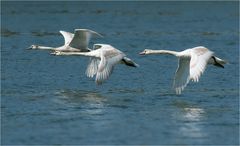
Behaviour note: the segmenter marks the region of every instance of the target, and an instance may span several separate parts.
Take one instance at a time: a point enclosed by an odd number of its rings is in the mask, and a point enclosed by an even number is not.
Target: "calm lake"
[[[93,144],[154,145],[166,145],[170,144],[191,145],[195,144],[202,145],[239,145],[239,2],[165,2],[161,1],[149,2],[112,2],[108,1],[96,2],[11,2],[1,1],[1,141],[2,145],[62,144],[67,145]],[[49,51],[31,50],[26,50],[30,45],[35,44],[47,46],[61,46],[64,40],[58,30],[73,32],[77,28],[86,28],[99,32],[105,38],[92,38],[90,45],[90,49],[94,43],[105,43],[110,44],[122,51],[130,58],[140,65],[139,69],[121,65],[117,65],[109,79],[100,86],[96,85],[94,79],[87,78],[85,74],[88,58],[76,56],[52,56]],[[224,69],[209,65],[198,83],[190,82],[181,95],[176,95],[172,87],[174,76],[178,61],[177,57],[166,55],[141,56],[137,54],[146,48],[153,49],[165,49],[179,51],[197,46],[204,46],[215,52],[215,55],[228,61]]]

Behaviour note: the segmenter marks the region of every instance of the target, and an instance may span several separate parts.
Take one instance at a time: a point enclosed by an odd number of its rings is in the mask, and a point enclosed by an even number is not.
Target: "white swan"
[[[64,39],[65,42],[63,46],[57,47],[49,47],[36,45],[32,45],[27,49],[35,49],[48,50],[59,51],[82,52],[87,52],[91,50],[88,47],[89,42],[92,35],[94,35],[102,37],[103,36],[94,31],[86,29],[75,29],[75,30],[74,34],[65,31],[61,31],[59,32],[63,35]]]
[[[110,45],[106,44],[95,44],[92,51],[88,52],[68,52],[56,51],[50,54],[57,55],[80,55],[90,57],[90,61],[86,71],[86,75],[89,77],[94,77],[94,75],[96,75],[96,79],[95,80],[97,84],[101,84],[107,79],[108,79],[112,72],[115,65],[119,63],[122,63],[126,65],[134,67],[138,67],[139,65],[132,61],[131,59],[127,58],[125,54],[119,50]]]
[[[142,53],[141,51],[140,55],[155,54],[168,54],[173,55],[179,58],[178,68],[177,69],[175,75],[174,83],[174,87],[176,91],[177,94],[181,94],[181,93],[184,89],[190,80],[195,81],[193,82],[198,82],[201,75],[204,71],[207,65],[208,64],[212,64],[218,67],[220,67],[224,68],[225,61],[215,56],[213,56],[214,53],[206,48],[202,46],[197,46],[199,47],[196,47],[179,52],[166,50],[155,50],[145,49]]]

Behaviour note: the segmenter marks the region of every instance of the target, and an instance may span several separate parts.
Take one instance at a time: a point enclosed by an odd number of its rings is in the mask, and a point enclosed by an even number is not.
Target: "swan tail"
[[[212,57],[214,61],[213,65],[219,67],[224,68],[224,64],[228,63],[226,61],[214,56],[212,56]]]
[[[139,65],[131,60],[130,58],[124,57],[122,60],[123,63],[128,66],[135,67],[139,67]]]

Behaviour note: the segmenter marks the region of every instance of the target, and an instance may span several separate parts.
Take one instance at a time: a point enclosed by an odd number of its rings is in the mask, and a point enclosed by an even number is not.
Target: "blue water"
[[[32,144],[123,144],[154,144],[161,145],[172,144],[225,145],[229,144],[234,145],[239,145],[239,2],[160,2],[1,2],[1,145]],[[94,30],[105,36],[101,39],[93,39],[91,43],[108,43],[126,53],[132,59],[139,64],[140,68],[133,68],[122,65],[118,65],[107,82],[100,86],[95,85],[94,79],[90,79],[85,76],[85,70],[88,62],[87,58],[72,56],[50,56],[48,51],[26,50],[31,44],[36,44],[48,46],[59,46],[63,45],[63,39],[58,30],[72,31],[76,28],[86,28]],[[229,62],[224,69],[209,66],[201,78],[199,83],[191,83],[187,86],[182,95],[175,95],[172,85],[175,71],[177,67],[177,57],[161,55],[139,56],[139,52],[146,48],[155,49],[166,49],[179,51],[200,45],[205,46],[214,51],[217,56]]]

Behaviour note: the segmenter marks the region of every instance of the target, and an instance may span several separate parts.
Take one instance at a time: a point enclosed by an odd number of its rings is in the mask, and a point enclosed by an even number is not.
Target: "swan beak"
[[[28,48],[26,49],[28,50],[32,50],[34,48],[30,47]]]
[[[141,52],[140,51],[139,55],[145,55],[145,51]]]

